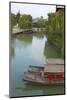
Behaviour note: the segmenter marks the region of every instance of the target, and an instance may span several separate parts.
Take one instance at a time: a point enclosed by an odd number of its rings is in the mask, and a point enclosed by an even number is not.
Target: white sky
[[[16,14],[19,10],[21,14],[31,14],[33,18],[36,18],[42,16],[45,18],[49,17],[48,16],[48,13],[53,12],[57,11],[56,10],[56,6],[54,5],[42,5],[30,4],[16,3],[11,3],[11,12]]]

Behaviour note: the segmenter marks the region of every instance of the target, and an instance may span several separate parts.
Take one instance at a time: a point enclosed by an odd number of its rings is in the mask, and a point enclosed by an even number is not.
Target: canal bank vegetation
[[[20,15],[19,11],[17,14],[11,13],[10,18],[11,19],[10,22],[10,32],[12,32],[14,26],[19,22]]]
[[[46,21],[46,25],[45,28],[46,26],[46,31],[47,37],[49,42],[54,45],[58,50],[59,48],[59,51],[61,58],[64,58],[64,10],[61,10],[57,11],[58,12],[48,14],[48,21]]]
[[[12,29],[16,27],[18,29],[27,29],[32,28],[32,16],[30,15],[25,15],[27,14],[22,15],[18,12],[16,15],[12,13],[11,14],[10,18],[11,16],[10,27],[11,31],[10,29],[11,32],[14,30]]]

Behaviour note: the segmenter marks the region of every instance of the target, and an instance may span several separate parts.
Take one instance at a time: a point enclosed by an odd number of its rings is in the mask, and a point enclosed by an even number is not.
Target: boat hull
[[[33,80],[26,78],[23,79],[23,80],[29,83],[31,83],[43,85],[64,85],[64,80],[60,81],[41,81]]]

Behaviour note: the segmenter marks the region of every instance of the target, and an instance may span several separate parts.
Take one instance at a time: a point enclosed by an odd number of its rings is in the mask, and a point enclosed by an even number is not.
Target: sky
[[[33,18],[37,18],[43,16],[43,18],[48,18],[48,13],[53,12],[57,11],[56,10],[56,6],[54,5],[42,5],[30,4],[16,3],[11,3],[11,12],[15,14],[17,14],[19,12],[22,14],[31,14]]]

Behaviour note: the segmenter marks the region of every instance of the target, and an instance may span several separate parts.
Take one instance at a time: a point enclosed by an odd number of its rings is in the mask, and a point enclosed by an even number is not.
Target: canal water
[[[33,34],[35,35],[27,34],[29,35],[25,34],[21,34],[23,35],[18,35],[12,36],[11,42],[12,40],[10,47],[11,45],[11,56],[10,71],[10,95],[11,97],[24,96],[28,96],[41,95],[45,95],[60,94],[64,94],[64,86],[48,86],[38,85],[30,83],[25,82],[23,81],[24,75],[24,71],[25,73],[28,69],[29,65],[43,66],[46,62],[47,63],[46,59],[49,58],[58,58],[60,57],[58,52],[57,52],[56,48],[52,48],[54,47],[52,46],[48,43],[48,40],[46,36],[45,35],[41,36],[43,35]]]

